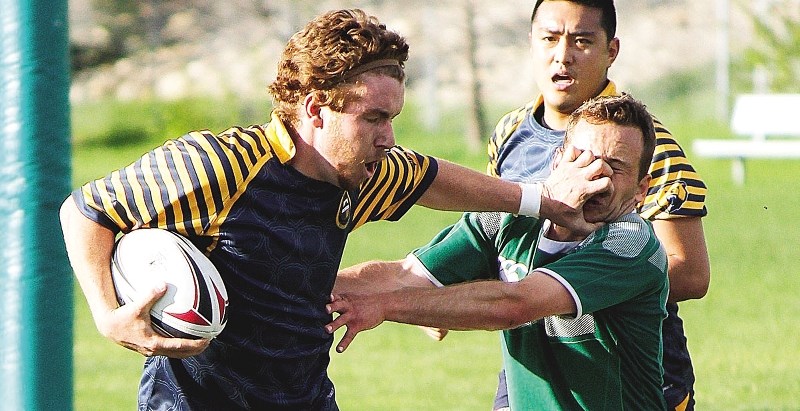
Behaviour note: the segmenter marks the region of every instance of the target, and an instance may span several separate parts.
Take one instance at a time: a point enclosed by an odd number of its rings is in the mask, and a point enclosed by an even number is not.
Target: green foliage
[[[632,95],[646,104],[649,111],[658,118],[681,144],[685,150],[691,150],[689,142],[690,137],[714,138],[731,136],[729,124],[720,122],[715,118],[716,98],[714,90],[709,87],[707,79],[713,76],[713,66],[707,65],[680,73],[676,73],[646,86],[633,88],[629,90]]]
[[[197,98],[172,101],[105,101],[74,106],[72,110],[73,140],[76,147],[75,154],[74,180],[78,185],[105,174],[114,167],[122,167],[150,149],[161,144],[167,140],[177,138],[191,131],[208,129],[216,134],[234,125],[247,126],[253,124],[262,124],[268,122],[269,102],[242,102],[230,97],[225,99]],[[90,160],[87,156],[104,160],[99,162]]]
[[[685,101],[689,96],[695,97],[689,100],[689,104],[697,104],[697,96],[710,93],[707,86],[708,78],[713,78],[713,74],[714,67],[710,65],[705,65],[681,72],[673,73],[667,77],[656,81],[641,88],[634,96],[648,104],[651,100],[658,102]]]
[[[797,20],[797,16],[792,14],[786,4],[782,6],[776,4],[763,14],[752,14],[751,20],[754,28],[755,40],[754,44],[745,51],[743,61],[735,63],[734,78],[737,84],[751,85],[743,90],[749,91],[753,89],[752,74],[757,67],[769,72],[769,91],[784,93],[800,92],[800,84],[797,80],[800,76],[800,24]],[[749,4],[748,9],[753,7]]]
[[[217,132],[234,125],[247,125],[266,122],[268,118],[269,106],[266,102],[245,102],[230,97],[222,99],[202,98],[190,98],[172,101],[122,101],[110,100],[73,106],[74,138],[78,144],[94,144],[107,145],[124,140],[121,136],[114,136],[117,132],[125,134],[137,129],[141,134],[136,139],[140,141],[159,141],[180,136],[191,130],[207,129]]]

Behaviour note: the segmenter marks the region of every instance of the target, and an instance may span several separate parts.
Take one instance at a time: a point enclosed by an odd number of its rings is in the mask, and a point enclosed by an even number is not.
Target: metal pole
[[[73,370],[72,366],[73,292],[72,273],[68,264],[58,221],[58,207],[70,191],[69,69],[67,0],[0,0],[0,126],[2,130],[0,143],[0,274],[0,410],[70,410],[73,406]]]

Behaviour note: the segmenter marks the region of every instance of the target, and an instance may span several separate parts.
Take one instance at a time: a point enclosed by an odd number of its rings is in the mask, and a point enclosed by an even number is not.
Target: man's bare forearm
[[[110,273],[110,262],[114,244],[114,233],[85,217],[78,209],[72,198],[68,198],[61,207],[60,216],[66,247],[73,270],[92,312],[97,320],[100,313],[110,311],[118,306]]]
[[[443,160],[438,159],[438,173],[432,184],[419,200],[419,204],[429,208],[452,211],[499,211],[513,213],[518,213],[521,199],[521,187],[516,183],[497,179],[468,168]]]
[[[369,294],[392,291],[406,287],[431,287],[435,286],[426,277],[422,267],[418,267],[416,259],[409,257],[403,260],[391,261],[370,261],[339,270],[333,291],[334,294]]]
[[[585,223],[581,206],[593,195],[610,189],[610,167],[601,160],[596,158],[588,151],[580,153],[570,147],[565,152],[564,157],[545,182],[525,184],[514,183],[481,174],[476,171],[455,164],[440,160],[438,173],[432,184],[419,200],[420,205],[435,209],[461,211],[500,211],[549,219],[578,233],[587,234],[597,229],[597,225]]]
[[[705,297],[710,283],[710,264],[702,224],[701,217],[685,217],[665,220],[657,220],[653,222],[654,231],[666,250],[668,258],[668,271],[670,286],[669,302],[677,302]]]

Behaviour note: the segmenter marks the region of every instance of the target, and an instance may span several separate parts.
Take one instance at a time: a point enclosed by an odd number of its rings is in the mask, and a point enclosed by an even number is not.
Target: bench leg
[[[745,166],[743,158],[739,157],[734,159],[732,165],[732,178],[734,182],[738,185],[743,185],[745,180]]]

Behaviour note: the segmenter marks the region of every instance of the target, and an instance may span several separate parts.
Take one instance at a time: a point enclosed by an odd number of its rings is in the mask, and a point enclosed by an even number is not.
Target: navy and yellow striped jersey
[[[348,233],[368,221],[399,219],[431,184],[437,172],[436,160],[395,146],[368,182],[349,192],[327,183],[308,178],[287,164],[295,154],[295,146],[280,120],[274,116],[268,126],[234,127],[218,135],[205,131],[192,132],[151,151],[132,164],[77,189],[72,195],[85,216],[117,233],[154,226],[181,233],[207,254],[224,279],[230,300],[229,320],[226,328],[201,355],[182,360],[154,357],[147,360],[140,390],[140,406],[149,409],[154,402],[174,401],[175,409],[334,409],[333,386],[326,374],[332,337],[323,328],[332,319],[326,310]]]
[[[563,142],[564,131],[551,130],[539,124],[534,115],[536,111],[542,108],[544,98],[540,96],[524,106],[505,115],[498,123],[488,145],[489,162],[486,170],[489,175],[498,176],[514,181],[533,181],[545,179],[550,173],[549,165],[555,151]],[[686,157],[682,149],[669,132],[655,117],[654,124],[656,135],[656,145],[653,159],[649,172],[652,177],[645,199],[639,206],[639,212],[644,218],[653,220],[689,216],[705,216],[707,212],[705,205],[707,187]],[[617,90],[613,82],[609,82],[608,86],[602,91],[600,95],[617,95]]]

